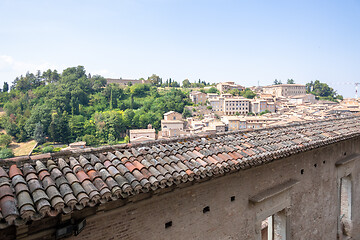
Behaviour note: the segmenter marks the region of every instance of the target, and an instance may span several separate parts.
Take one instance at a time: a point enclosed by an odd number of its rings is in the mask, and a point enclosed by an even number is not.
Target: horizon
[[[0,89],[4,81],[10,83],[18,76],[38,70],[56,69],[60,73],[64,68],[83,65],[88,73],[98,74],[106,78],[145,79],[155,73],[163,79],[171,78],[181,83],[186,78],[193,82],[199,79],[212,83],[231,81],[244,86],[271,85],[276,78],[286,84],[286,79],[294,79],[295,83],[302,84],[317,80],[326,83],[344,97],[355,97],[354,83],[359,82],[360,48],[358,44],[360,37],[360,3],[356,1],[295,1],[291,2],[283,1],[268,2],[264,1],[177,1],[162,0],[144,1],[108,1],[100,3],[93,1],[63,1],[59,3],[40,1],[29,2],[23,1],[16,2],[8,1],[0,1],[0,43],[2,47],[0,54]]]

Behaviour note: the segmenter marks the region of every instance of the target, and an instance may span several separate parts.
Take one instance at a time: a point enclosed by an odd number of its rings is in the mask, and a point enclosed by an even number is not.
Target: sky
[[[107,78],[124,78],[131,79],[146,78],[155,73],[164,79],[171,78],[181,82],[186,78],[192,81],[202,80],[213,82],[233,81],[244,86],[269,85],[276,79],[286,82],[289,77],[302,84],[316,80],[327,83],[345,97],[355,97],[354,82],[360,82],[360,0],[271,0],[217,0],[124,0],[112,1],[78,0],[74,1],[0,0],[0,89],[3,82],[12,82],[17,76],[38,70],[56,69],[60,72],[65,68],[83,65],[88,73],[101,75]]]

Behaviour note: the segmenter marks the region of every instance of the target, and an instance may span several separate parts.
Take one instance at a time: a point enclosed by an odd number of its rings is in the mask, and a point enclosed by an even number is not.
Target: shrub
[[[7,148],[2,148],[0,151],[0,159],[8,158],[13,157],[14,157],[13,151],[11,149]]]
[[[44,153],[48,153],[53,152],[54,148],[51,144],[50,146],[45,146],[47,147],[42,148],[41,152]]]
[[[12,139],[10,135],[4,134],[0,134],[0,146],[6,147],[11,143]]]

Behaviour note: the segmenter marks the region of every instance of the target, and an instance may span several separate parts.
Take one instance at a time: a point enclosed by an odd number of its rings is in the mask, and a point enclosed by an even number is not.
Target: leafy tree
[[[234,96],[240,96],[241,94],[241,93],[239,89],[232,89],[228,91],[230,92],[229,93],[233,95]]]
[[[281,80],[279,80],[275,79],[273,84],[276,85],[281,85],[282,84]]]
[[[83,136],[82,139],[82,140],[86,142],[86,145],[90,146],[94,146],[98,145],[98,143],[97,138],[93,135],[91,135],[87,134]]]
[[[246,98],[251,99],[253,99],[256,95],[256,93],[251,90],[252,89],[246,88],[245,90],[241,92],[241,95]]]
[[[42,144],[46,142],[46,137],[44,131],[44,127],[42,123],[40,122],[39,122],[35,124],[34,134],[33,135],[33,139],[39,143],[40,144]]]
[[[208,93],[218,93],[218,89],[214,87],[212,87],[208,89],[207,92]]]
[[[51,140],[57,142],[61,142],[68,143],[69,139],[69,128],[67,118],[67,113],[65,112],[61,115],[60,116],[57,112],[53,112],[55,113],[52,113],[52,120],[49,127],[49,132]]]
[[[12,140],[11,136],[10,136],[6,134],[0,134],[0,146],[3,147],[8,147]]]
[[[160,77],[155,74],[154,74],[150,77],[148,77],[147,81],[152,85],[157,86],[161,86],[161,81],[162,81]]]
[[[126,143],[129,143],[130,141],[130,139],[128,135],[126,135],[124,139],[125,144]]]
[[[0,159],[2,159],[14,157],[13,151],[11,149],[7,148],[2,148],[0,151]]]
[[[287,84],[295,84],[295,81],[292,79],[287,79]]]
[[[191,84],[189,80],[188,79],[184,79],[186,80],[183,80],[182,85],[182,87],[187,88],[191,87]]]
[[[311,81],[311,82],[306,84],[306,88],[307,92],[315,95],[318,99],[325,100],[336,101],[336,99],[340,99],[340,101],[343,97],[342,96],[337,94],[337,93],[333,88],[329,87],[326,83],[322,83],[318,80],[315,80],[315,82]]]
[[[182,117],[185,119],[192,116],[192,115],[191,111],[186,108],[185,107],[182,113]]]
[[[9,86],[7,82],[4,82],[3,87],[3,92],[8,92],[9,88]]]

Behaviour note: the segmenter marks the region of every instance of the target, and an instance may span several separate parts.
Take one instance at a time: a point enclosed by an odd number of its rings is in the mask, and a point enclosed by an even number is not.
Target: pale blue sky
[[[360,82],[360,1],[356,0],[331,1],[299,0],[274,1],[240,0],[236,1],[224,0],[213,1],[187,0],[180,0],[76,1],[30,1],[0,0],[0,82],[6,81],[11,82],[17,76],[27,71],[44,70],[49,68],[61,70],[66,67],[82,65],[92,74],[99,74],[105,77],[144,78],[154,73],[165,79],[170,77],[178,81],[188,78],[192,81],[199,79],[212,82],[231,81],[247,86],[271,84],[275,78],[284,81],[291,77],[298,83],[304,83],[317,79],[327,83],[346,97],[354,97],[354,82]]]

